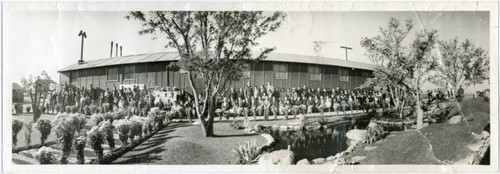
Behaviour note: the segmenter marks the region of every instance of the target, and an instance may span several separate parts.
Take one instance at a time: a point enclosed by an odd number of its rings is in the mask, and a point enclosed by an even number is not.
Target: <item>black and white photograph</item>
[[[307,172],[352,171],[363,172],[390,171],[423,172],[428,171],[498,172],[498,2],[283,2],[267,3],[233,2],[194,3],[180,2],[132,3],[102,2],[3,2],[2,17],[3,160],[4,172],[155,172]]]

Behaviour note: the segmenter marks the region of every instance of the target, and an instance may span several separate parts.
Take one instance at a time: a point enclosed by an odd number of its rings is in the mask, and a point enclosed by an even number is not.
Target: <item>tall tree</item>
[[[438,41],[439,45],[440,55],[438,61],[438,66],[436,69],[436,73],[431,77],[431,81],[437,85],[446,88],[451,87],[455,95],[460,86],[461,86],[465,89],[472,85],[480,84],[489,79],[489,57],[487,51],[474,45],[470,40],[466,39],[460,43],[457,37],[448,41]]]
[[[420,94],[421,86],[428,80],[429,72],[434,69],[436,65],[435,60],[435,53],[434,49],[437,37],[437,30],[428,31],[424,30],[417,32],[413,40],[408,43],[404,42],[407,37],[413,28],[412,20],[406,20],[403,25],[397,18],[391,18],[386,28],[380,27],[380,35],[370,38],[366,37],[362,38],[361,45],[366,50],[366,54],[376,66],[374,73],[374,79],[386,83],[391,89],[393,88],[403,92],[407,92],[414,100],[413,106],[417,113],[417,128],[421,128],[423,124],[423,114],[421,98]]]
[[[50,86],[53,82],[48,74],[44,71],[42,71],[40,75],[36,76],[29,75],[27,78],[22,78],[21,83],[24,89],[30,96],[32,109],[33,109],[33,121],[36,122],[40,116],[41,116],[42,112],[40,107],[44,106],[46,99],[50,92]]]
[[[152,34],[154,38],[161,37],[165,37],[169,43],[166,46],[177,50],[180,56],[180,60],[173,65],[185,70],[196,103],[200,103],[194,108],[197,114],[204,134],[208,137],[214,136],[213,125],[217,101],[219,101],[233,82],[238,81],[242,76],[242,71],[248,68],[247,62],[262,59],[275,48],[264,48],[257,54],[252,54],[252,50],[260,44],[256,41],[268,33],[276,30],[282,22],[285,16],[283,13],[278,12],[266,14],[260,11],[155,11],[145,12],[135,11],[126,16],[127,19],[134,19],[140,21],[143,27],[139,34]],[[195,83],[195,79],[201,80],[203,84]],[[202,85],[201,89],[198,85]]]

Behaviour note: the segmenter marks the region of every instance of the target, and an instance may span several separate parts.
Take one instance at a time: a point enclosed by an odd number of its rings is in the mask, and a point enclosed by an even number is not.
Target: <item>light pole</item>
[[[340,48],[345,49],[346,55],[346,61],[348,61],[348,55],[347,51],[349,50],[353,50],[352,49],[351,47],[341,46],[340,47]]]
[[[81,59],[79,61],[80,64],[84,62],[83,59],[83,53],[84,39],[87,38],[86,34],[87,33],[81,30],[78,36],[82,37],[81,38]]]

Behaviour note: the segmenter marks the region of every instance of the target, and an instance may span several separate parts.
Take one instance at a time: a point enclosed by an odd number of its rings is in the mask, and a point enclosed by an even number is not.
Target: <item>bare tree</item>
[[[374,73],[374,79],[386,83],[393,90],[395,89],[404,93],[408,92],[408,97],[412,97],[415,101],[413,106],[417,111],[417,128],[421,128],[423,124],[423,114],[421,98],[420,94],[421,86],[428,80],[429,72],[434,69],[436,65],[434,49],[437,37],[437,30],[429,31],[423,30],[417,33],[413,41],[405,44],[404,42],[412,29],[413,25],[411,20],[407,20],[402,25],[398,19],[391,18],[386,28],[380,28],[380,35],[370,38],[362,38],[361,46],[367,50],[366,54],[376,66]],[[402,102],[404,97],[399,96]]]
[[[29,77],[21,79],[21,83],[24,89],[30,96],[32,109],[33,109],[33,121],[36,122],[41,115],[42,113],[40,107],[44,106],[44,104],[50,92],[50,86],[53,82],[48,74],[44,71],[42,71],[40,75],[36,76],[29,75]]]
[[[264,48],[257,54],[252,54],[252,50],[259,45],[257,40],[268,33],[276,30],[280,25],[285,15],[279,12],[265,14],[259,11],[171,11],[167,12],[163,11],[141,12],[131,12],[125,18],[139,20],[144,28],[138,34],[152,34],[154,38],[161,37],[165,37],[169,43],[165,46],[176,49],[180,56],[180,60],[173,65],[185,70],[196,103],[198,103],[195,109],[199,119],[205,136],[209,137],[214,136],[213,125],[217,101],[223,96],[232,83],[239,80],[242,76],[242,71],[248,68],[248,61],[264,59],[274,48]],[[199,87],[200,83],[195,83],[195,79],[201,79],[203,87]]]

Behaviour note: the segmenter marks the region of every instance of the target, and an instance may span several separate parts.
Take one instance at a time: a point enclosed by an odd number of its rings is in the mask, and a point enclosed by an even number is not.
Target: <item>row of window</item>
[[[284,64],[274,64],[273,67],[274,75],[275,79],[282,80],[287,80],[288,78],[288,65]],[[308,66],[308,71],[310,79],[311,80],[316,81],[320,81],[321,79],[321,74],[320,67],[311,65],[312,66]],[[348,69],[339,69],[340,81],[343,82],[349,82],[349,73]],[[249,78],[250,76],[250,71],[248,70],[243,72],[244,79],[245,78]]]
[[[288,80],[288,65],[284,64],[274,64],[273,67],[274,75],[275,79],[282,80]],[[310,65],[312,66],[308,66],[308,71],[310,80],[317,81],[321,81],[321,75],[320,66],[316,66]],[[123,68],[123,80],[133,80],[135,77],[135,65],[124,65]],[[119,81],[119,67],[109,67],[106,72],[108,81]],[[339,76],[341,82],[349,82],[349,73],[348,69],[339,69]],[[76,82],[78,75],[78,71],[73,71],[70,75],[70,82]],[[250,78],[250,71],[248,70],[243,72],[243,78]],[[369,72],[362,72],[362,77],[369,77]]]
[[[135,78],[135,66],[133,65],[125,65],[127,66],[123,66],[123,80],[134,80]],[[117,67],[108,67],[106,71],[108,81],[118,81],[119,79],[119,68]],[[70,75],[70,81],[72,82],[76,82],[79,76],[79,71],[72,71]]]

